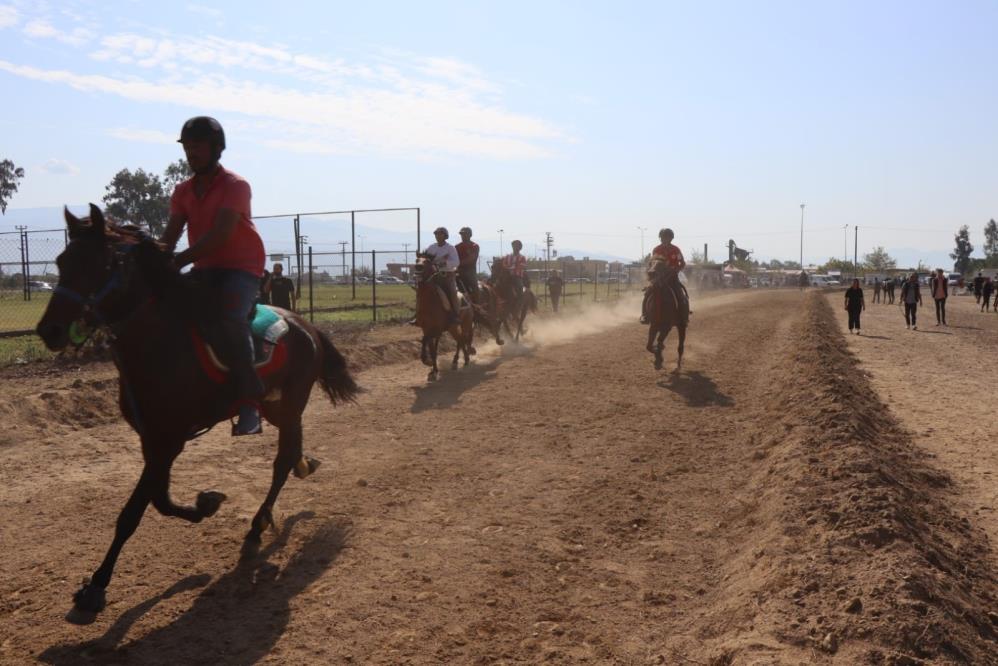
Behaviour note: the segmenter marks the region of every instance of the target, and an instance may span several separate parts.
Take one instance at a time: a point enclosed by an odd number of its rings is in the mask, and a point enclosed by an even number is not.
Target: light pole
[[[637,228],[641,233],[641,250],[640,261],[643,261],[644,257],[644,233],[648,228],[639,226]]]
[[[843,266],[843,278],[844,276],[844,269],[847,262],[847,234],[849,223],[844,226],[844,252],[843,259],[844,257]]]
[[[503,229],[499,229],[498,231],[499,235],[499,256],[502,256],[503,248],[504,248],[503,241],[503,234],[504,230]]]
[[[800,243],[800,266],[802,271],[804,270],[803,259],[803,241],[804,219],[804,214],[805,204],[801,202],[800,206],[801,210],[801,220]]]

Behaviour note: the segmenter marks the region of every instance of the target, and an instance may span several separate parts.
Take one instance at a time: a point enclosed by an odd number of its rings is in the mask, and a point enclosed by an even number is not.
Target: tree
[[[186,160],[178,160],[168,165],[164,172],[163,181],[165,192],[171,196],[176,185],[193,176],[193,172]]]
[[[875,272],[884,272],[896,268],[896,260],[891,257],[882,246],[878,246],[870,253],[864,255],[864,266]]]
[[[985,257],[988,262],[998,259],[998,223],[992,218],[986,225],[984,229],[984,235],[985,239],[984,246]]]
[[[691,255],[690,264],[699,264],[704,263],[704,256],[702,252],[698,250],[693,250]]]
[[[955,248],[953,253],[950,253],[950,257],[954,260],[954,271],[962,274],[966,273],[970,263],[970,256],[974,249],[969,239],[969,230],[967,225],[962,225],[955,237]]]
[[[16,166],[11,160],[5,159],[0,162],[0,214],[5,214],[8,202],[17,191],[19,186],[18,181],[24,177],[24,169]]]
[[[847,274],[854,275],[857,273],[855,265],[852,261],[847,261],[837,258],[830,258],[826,263],[819,267],[819,270],[826,273],[837,271],[843,275]]]
[[[117,173],[106,188],[107,194],[103,197],[108,215],[119,220],[147,227],[150,232],[157,236],[162,233],[169,214],[169,197],[160,176],[138,169],[134,172],[124,169]]]

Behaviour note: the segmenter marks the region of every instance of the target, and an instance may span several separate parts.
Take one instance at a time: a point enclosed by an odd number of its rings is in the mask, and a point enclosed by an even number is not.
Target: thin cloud
[[[81,27],[77,27],[67,31],[62,29],[57,28],[48,22],[43,20],[33,20],[26,24],[23,30],[24,34],[30,37],[53,39],[72,46],[80,46],[90,41],[94,35],[90,30]]]
[[[217,19],[221,18],[223,16],[223,12],[219,9],[193,3],[189,3],[186,7],[187,11],[192,13]]]
[[[167,144],[174,144],[177,139],[176,135],[153,129],[141,129],[120,127],[109,129],[106,133],[110,136],[121,140],[146,143]]]
[[[0,29],[18,24],[19,19],[19,12],[15,7],[7,5],[0,5]]]
[[[55,158],[51,158],[40,166],[40,170],[46,173],[60,175],[76,175],[81,171],[78,167],[67,161]]]
[[[140,102],[176,105],[242,119],[275,124],[280,130],[257,140],[261,143],[282,150],[331,154],[378,152],[386,155],[424,159],[451,156],[476,156],[497,159],[536,159],[551,155],[553,145],[574,141],[563,130],[542,119],[503,108],[496,98],[501,89],[474,66],[451,58],[404,56],[398,54],[370,65],[294,52],[287,48],[213,36],[201,37],[148,36],[132,32],[107,35],[90,55],[95,61],[108,61],[133,68],[130,74],[103,75],[41,68],[0,60],[0,70],[25,78],[68,86],[78,90],[109,94]],[[158,135],[118,128],[113,135],[128,140],[162,140]]]

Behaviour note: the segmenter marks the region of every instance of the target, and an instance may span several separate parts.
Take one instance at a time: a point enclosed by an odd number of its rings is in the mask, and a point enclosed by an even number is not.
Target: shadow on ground
[[[700,407],[716,405],[716,406],[729,407],[734,405],[734,400],[730,397],[719,391],[714,381],[710,378],[698,371],[688,371],[669,375],[669,377],[658,381],[657,385],[673,392],[683,397],[689,406]]]
[[[456,370],[442,369],[438,381],[414,387],[415,399],[410,409],[410,413],[418,413],[431,409],[445,409],[457,404],[464,393],[483,383],[495,379],[495,372],[501,362],[501,358],[495,358],[486,363],[474,362],[464,367],[460,367]]]
[[[242,560],[235,568],[204,588],[188,610],[179,615],[170,623],[125,643],[121,643],[132,626],[159,602],[181,592],[205,586],[210,578],[208,574],[190,576],[176,583],[165,591],[125,611],[103,636],[83,643],[51,646],[37,657],[41,662],[58,666],[85,663],[186,664],[193,663],[247,665],[256,663],[268,655],[289,624],[291,600],[322,575],[334,562],[346,543],[349,528],[328,522],[311,533],[283,569],[267,560],[286,545],[293,525],[313,515],[305,511],[288,519],[276,539],[253,557]]]

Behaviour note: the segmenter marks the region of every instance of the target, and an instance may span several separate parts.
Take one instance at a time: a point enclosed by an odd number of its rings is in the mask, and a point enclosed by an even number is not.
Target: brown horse
[[[65,211],[70,242],[57,260],[60,280],[36,330],[51,350],[63,349],[69,341],[69,331],[79,322],[107,329],[119,376],[119,405],[126,420],[140,436],[145,468],[118,518],[113,541],[100,567],[74,596],[76,610],[96,614],[105,606],[105,591],[122,547],[135,530],[150,502],[162,514],[196,523],[214,514],[227,497],[216,490],[199,492],[194,506],[176,505],[169,494],[170,468],[188,440],[231,414],[232,392],[219,365],[205,360],[212,357],[200,339],[192,305],[203,301],[203,290],[192,286],[173,269],[170,256],[137,230],[108,224],[98,207],[91,205],[89,218],[79,219]],[[353,400],[358,388],[348,372],[345,359],[325,335],[291,312],[276,310],[286,332],[273,346],[267,374],[259,370],[267,391],[261,406],[264,418],[280,430],[271,486],[246,535],[243,550],[245,557],[255,553],[264,530],[273,524],[272,509],[290,471],[303,478],[315,470],[319,462],[303,456],[301,416],[316,380],[333,403]]]
[[[501,260],[497,258],[492,265],[492,284],[501,301],[497,318],[503,325],[509,335],[513,336],[516,343],[525,331],[524,324],[528,312],[537,312],[537,298],[525,283],[522,293],[518,297],[514,283],[514,277]]]
[[[689,319],[689,305],[678,279],[678,272],[669,268],[663,261],[654,261],[649,271],[651,296],[648,306],[648,313],[649,328],[646,349],[655,356],[654,367],[658,370],[662,368],[664,340],[674,326],[678,330],[678,355],[675,373],[681,370],[686,335]]]
[[[422,330],[421,359],[424,364],[432,367],[427,377],[428,381],[435,381],[438,377],[437,354],[440,339],[445,332],[449,332],[457,344],[455,355],[452,362],[452,368],[457,369],[460,356],[463,351],[465,367],[469,362],[469,357],[476,353],[473,343],[473,310],[465,301],[457,314],[457,323],[449,323],[449,304],[445,307],[444,303],[447,297],[442,288],[437,285],[435,280],[436,270],[431,258],[419,254],[414,270],[416,278],[416,323]]]

